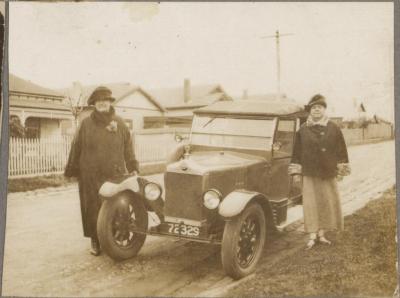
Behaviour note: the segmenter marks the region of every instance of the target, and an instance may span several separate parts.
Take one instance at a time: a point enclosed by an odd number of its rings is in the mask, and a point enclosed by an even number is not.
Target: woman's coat
[[[65,172],[65,177],[78,177],[81,210],[84,235],[88,237],[96,236],[96,231],[97,217],[101,204],[98,194],[99,189],[104,182],[113,177],[125,174],[127,172],[138,171],[138,163],[135,157],[132,141],[131,134],[124,122],[120,117],[116,116],[112,107],[111,113],[105,116],[99,112],[95,111],[88,117],[83,120],[74,138]]]
[[[301,165],[301,172],[303,176],[303,203],[305,231],[311,233],[315,233],[321,230],[343,230],[343,219],[341,207],[341,202],[336,180],[336,176],[341,174],[338,169],[338,164],[345,164],[349,163],[347,149],[343,135],[339,127],[334,123],[330,121],[325,122],[325,125],[308,125],[308,120],[299,130],[296,135],[292,163]]]
[[[291,163],[300,164],[302,167],[302,174],[306,176],[325,178],[331,178],[337,176],[337,164],[344,163],[348,163],[348,155],[344,137],[339,127],[333,121],[328,121],[326,125],[318,125],[308,126],[306,123],[302,125],[296,135]]]

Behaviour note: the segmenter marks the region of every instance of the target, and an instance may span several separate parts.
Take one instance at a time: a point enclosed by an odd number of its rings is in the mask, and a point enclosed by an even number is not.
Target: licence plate
[[[183,236],[198,237],[200,234],[200,227],[194,226],[189,225],[181,223],[167,223],[168,227],[168,231],[170,234],[174,234]]]

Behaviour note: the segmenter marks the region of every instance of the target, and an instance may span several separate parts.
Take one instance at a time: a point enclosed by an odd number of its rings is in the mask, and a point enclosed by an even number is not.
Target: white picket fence
[[[31,177],[36,176],[63,173],[68,159],[69,152],[71,147],[72,137],[59,137],[48,139],[32,139],[10,138],[9,145],[9,157],[8,174],[9,178]],[[162,163],[166,160],[169,153],[177,144],[174,139],[175,134],[178,133],[184,137],[188,136],[190,130],[184,129],[177,131],[169,129],[159,129],[157,130],[146,130],[136,133],[133,137],[136,157],[141,165]]]
[[[16,138],[10,138],[9,143],[9,153],[8,176],[14,178],[36,176],[41,175],[63,173],[67,161],[72,139],[71,137],[58,137],[56,138],[28,139]]]
[[[135,133],[133,137],[136,157],[141,165],[146,164],[162,163],[166,161],[169,154],[178,144],[175,140],[175,134],[179,134],[183,137],[189,137],[190,129],[182,129],[176,130],[170,129],[149,129],[140,131]]]

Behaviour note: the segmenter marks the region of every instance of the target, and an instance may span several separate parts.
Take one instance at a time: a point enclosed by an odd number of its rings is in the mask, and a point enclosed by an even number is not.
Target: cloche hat
[[[305,110],[309,112],[310,111],[312,106],[318,104],[324,106],[325,108],[327,107],[327,103],[326,102],[325,97],[320,94],[317,94],[313,96],[305,107]]]
[[[112,102],[116,100],[114,99],[116,98],[112,97],[112,91],[108,88],[103,86],[99,86],[94,90],[88,99],[87,103],[88,103],[89,107],[90,105],[94,105],[97,100],[109,100]]]

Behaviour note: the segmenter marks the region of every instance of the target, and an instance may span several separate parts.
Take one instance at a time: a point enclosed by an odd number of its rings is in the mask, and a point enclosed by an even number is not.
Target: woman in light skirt
[[[296,135],[292,159],[289,169],[289,174],[293,175],[300,174],[303,176],[303,204],[305,231],[311,235],[307,244],[307,249],[312,248],[317,242],[327,244],[332,244],[325,236],[325,231],[334,230],[340,231],[343,230],[343,218],[341,208],[341,203],[337,185],[337,180],[341,180],[343,176],[350,174],[350,170],[346,144],[342,133],[339,127],[333,122],[329,120],[325,113],[327,105],[325,98],[321,95],[317,94],[311,98],[305,109],[310,112],[307,121],[300,128]]]

